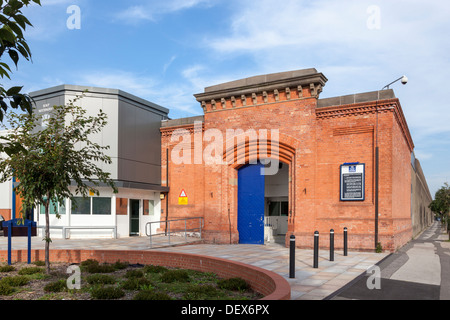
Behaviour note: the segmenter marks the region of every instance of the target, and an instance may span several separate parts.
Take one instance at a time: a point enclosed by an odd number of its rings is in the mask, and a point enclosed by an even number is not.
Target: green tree
[[[34,3],[40,5],[40,0],[0,0],[0,77],[3,79],[7,78],[11,80],[11,75],[12,71],[9,63],[5,62],[5,55],[7,59],[6,61],[12,61],[17,69],[20,57],[22,57],[29,61],[31,60],[31,51],[24,36],[27,27],[32,25],[28,19],[22,13],[22,9]],[[4,116],[8,109],[8,105],[5,100],[9,101],[10,108],[19,109],[32,113],[32,99],[26,94],[20,93],[23,87],[17,86],[8,89],[0,84],[0,122],[3,121]]]
[[[48,273],[50,269],[49,256],[50,237],[49,228],[49,208],[51,204],[63,203],[66,198],[71,198],[75,195],[81,195],[87,197],[90,190],[99,196],[98,186],[103,182],[118,192],[108,172],[104,172],[96,165],[102,163],[112,163],[111,158],[102,152],[110,147],[101,146],[91,141],[92,135],[98,134],[107,123],[106,116],[101,110],[97,116],[86,116],[86,110],[74,104],[82,97],[78,97],[64,106],[54,106],[50,118],[42,120],[42,115],[10,112],[5,119],[9,120],[3,126],[9,125],[11,129],[5,138],[11,143],[22,146],[20,151],[9,154],[0,164],[0,182],[10,181],[14,176],[20,183],[13,189],[23,200],[22,214],[28,208],[44,206],[46,223],[45,234],[45,260]],[[46,122],[42,127],[43,120]]]
[[[448,183],[444,183],[444,185],[437,191],[435,195],[435,199],[430,203],[429,208],[434,212],[436,216],[441,218],[441,222],[446,228],[449,221],[450,205],[450,187]]]

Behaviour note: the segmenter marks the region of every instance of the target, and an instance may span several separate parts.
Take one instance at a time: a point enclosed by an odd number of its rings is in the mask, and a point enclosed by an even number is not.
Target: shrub
[[[82,266],[80,267],[89,267],[91,265],[98,265],[99,263],[99,262],[93,259],[87,259],[89,260],[82,261],[80,265]]]
[[[94,288],[91,293],[92,298],[96,299],[105,300],[119,299],[125,295],[124,291],[122,289],[114,287],[101,287],[99,288]]]
[[[38,267],[27,267],[18,271],[18,274],[21,275],[30,275],[38,273],[43,273],[44,270],[42,268]]]
[[[9,265],[4,265],[6,266],[0,266],[0,272],[8,272],[15,271],[15,268],[14,267]]]
[[[47,292],[59,292],[67,290],[66,281],[63,279],[49,283],[44,286],[44,291]]]
[[[144,275],[143,271],[139,270],[128,270],[125,275],[125,277],[130,278],[142,278]]]
[[[188,300],[195,299],[201,299],[203,300],[207,298],[210,298],[217,295],[218,291],[216,287],[212,285],[193,285],[186,291],[189,291],[184,294],[184,298]]]
[[[140,286],[147,286],[151,285],[151,282],[148,280],[144,278],[131,278],[122,283],[121,288],[125,290],[138,290],[142,287]]]
[[[35,260],[34,265],[39,266],[45,266],[45,261],[36,261]]]
[[[12,294],[14,291],[14,289],[9,285],[5,283],[1,282],[0,283],[0,296],[4,296]]]
[[[172,300],[172,299],[168,294],[160,292],[151,291],[145,290],[146,291],[141,291],[136,294],[133,299],[134,300]]]
[[[13,287],[23,286],[29,283],[29,279],[27,277],[20,275],[22,276],[17,276],[5,277],[0,280],[0,283],[2,283],[10,286]]]
[[[146,265],[144,268],[144,272],[147,273],[162,273],[167,271],[168,270],[167,268],[162,266]]]
[[[117,280],[113,277],[109,275],[101,274],[92,274],[87,277],[86,280],[89,284],[114,284],[116,281]]]
[[[114,269],[121,270],[127,268],[129,264],[128,262],[122,262],[120,260],[116,261],[113,265]]]
[[[189,275],[187,271],[185,270],[168,270],[168,271],[164,273],[161,277],[161,281],[165,282],[166,283],[171,283],[176,281],[181,282],[188,282],[189,280]]]
[[[227,290],[238,291],[243,291],[249,289],[250,287],[246,281],[240,278],[231,278],[229,279],[222,279],[217,282],[219,288]]]
[[[383,251],[383,250],[382,246],[380,242],[378,242],[376,248],[376,253],[382,253]]]
[[[89,273],[111,273],[115,271],[115,269],[112,265],[102,264],[103,265],[97,264],[92,264],[88,266],[84,269]]]

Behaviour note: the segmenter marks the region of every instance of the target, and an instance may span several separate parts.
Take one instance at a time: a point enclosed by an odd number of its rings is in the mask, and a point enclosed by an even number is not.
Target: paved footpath
[[[450,300],[450,275],[448,271],[450,264],[450,244],[448,235],[442,231],[439,222],[435,222],[432,226],[423,232],[417,239],[412,241],[395,253],[391,255],[379,264],[380,269],[378,287],[373,288],[376,284],[375,273],[371,273],[360,277],[331,296],[330,299],[384,300]],[[368,284],[374,289],[368,289]]]

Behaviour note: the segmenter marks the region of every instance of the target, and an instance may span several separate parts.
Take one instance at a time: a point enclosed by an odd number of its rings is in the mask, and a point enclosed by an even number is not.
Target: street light
[[[378,99],[376,105],[376,136],[375,159],[375,248],[377,248],[378,242],[378,227],[379,205],[379,157],[378,134]],[[399,81],[404,85],[408,84],[409,79],[405,76],[403,76],[398,79],[392,82],[385,86],[382,90],[389,89],[391,85]]]
[[[382,88],[382,90],[387,89],[389,89],[391,85],[399,81],[401,81],[402,84],[405,85],[408,83],[409,80],[405,75],[403,76],[398,79],[394,81]]]

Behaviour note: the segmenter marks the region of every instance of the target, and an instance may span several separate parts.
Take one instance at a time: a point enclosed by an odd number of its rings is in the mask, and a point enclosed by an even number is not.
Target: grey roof
[[[170,113],[168,109],[154,103],[118,89],[104,88],[88,86],[70,85],[65,84],[37,91],[32,92],[29,94],[32,98],[36,100],[58,95],[69,92],[76,93],[81,93],[87,90],[89,94],[98,94],[106,96],[115,96],[127,99],[157,110],[166,114]]]

